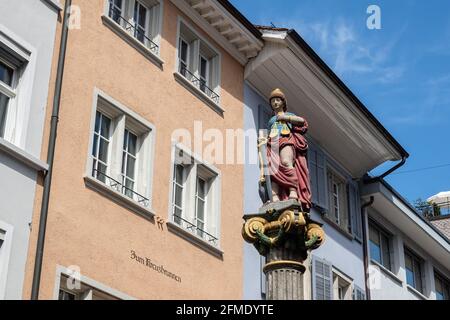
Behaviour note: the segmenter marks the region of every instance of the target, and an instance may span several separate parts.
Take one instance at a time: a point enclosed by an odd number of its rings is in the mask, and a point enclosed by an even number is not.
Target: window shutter
[[[308,165],[310,177],[310,183],[312,195],[312,201],[314,204],[318,204],[318,198],[317,177],[317,152],[314,146],[310,144],[309,146],[308,155]]]
[[[197,40],[192,41],[189,47],[190,51],[189,56],[189,63],[188,70],[195,74],[196,77],[199,77],[199,65],[200,45],[200,40],[196,39]]]
[[[355,285],[353,289],[353,293],[352,294],[353,300],[365,300],[365,294],[363,290],[357,286]]]
[[[360,205],[358,187],[357,183],[352,181],[348,183],[349,193],[349,210],[351,222],[352,233],[357,239],[361,240],[361,218]]]
[[[332,265],[325,260],[312,256],[312,264],[313,296],[313,300],[332,300],[333,296]]]
[[[326,163],[326,159],[324,153],[319,150],[317,150],[316,154],[317,176],[317,205],[318,205],[323,208],[327,209],[328,208],[327,199],[327,186]]]
[[[219,94],[220,80],[220,58],[218,54],[211,59],[210,67],[211,79],[211,89],[217,94]]]

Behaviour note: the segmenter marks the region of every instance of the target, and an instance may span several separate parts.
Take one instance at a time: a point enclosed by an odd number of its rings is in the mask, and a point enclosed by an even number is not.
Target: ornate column
[[[269,204],[260,208],[258,213],[243,216],[245,221],[242,231],[243,238],[248,242],[253,244],[260,254],[266,257],[267,262],[263,269],[266,276],[266,294],[268,300],[304,300],[303,289],[303,274],[306,268],[303,264],[307,257],[309,251],[317,248],[323,243],[325,235],[322,229],[321,224],[310,219],[309,213],[301,212],[301,205],[295,200],[289,200]]]

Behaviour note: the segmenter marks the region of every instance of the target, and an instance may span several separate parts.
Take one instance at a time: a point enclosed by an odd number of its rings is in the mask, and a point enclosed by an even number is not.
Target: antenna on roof
[[[271,21],[270,23],[273,28],[277,28],[276,27]]]

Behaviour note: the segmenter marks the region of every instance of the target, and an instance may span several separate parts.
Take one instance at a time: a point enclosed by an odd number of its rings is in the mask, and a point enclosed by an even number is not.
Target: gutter
[[[367,300],[371,300],[370,294],[370,290],[368,285],[369,279],[369,274],[368,270],[369,264],[368,250],[367,247],[368,243],[366,225],[366,219],[365,208],[369,207],[370,206],[374,203],[374,196],[371,196],[369,201],[361,206],[362,227],[363,237],[363,255],[364,263],[365,285],[365,289]]]
[[[68,25],[68,21],[70,17],[70,9],[72,0],[66,0],[64,8],[60,49],[58,60],[57,72],[53,105],[53,109],[51,119],[51,124],[48,150],[47,155],[48,171],[44,178],[43,200],[42,198],[37,244],[31,294],[31,300],[39,300],[39,294],[43,257],[45,237],[48,213],[51,186],[55,151],[61,98],[62,85],[67,44],[67,40],[69,31]]]
[[[402,166],[406,163],[406,160],[409,156],[409,154],[405,154],[407,155],[402,155],[402,158],[400,162],[393,167],[382,174],[376,177],[371,177],[365,176],[363,180],[363,183],[366,184],[370,184],[383,181],[384,178]]]

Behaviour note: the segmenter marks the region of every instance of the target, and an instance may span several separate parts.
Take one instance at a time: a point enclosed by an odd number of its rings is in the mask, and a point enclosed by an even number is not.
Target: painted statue
[[[308,145],[304,135],[307,131],[308,125],[305,119],[287,111],[287,102],[284,93],[279,89],[275,89],[271,94],[269,99],[274,115],[269,121],[268,126],[268,137],[260,141],[260,160],[266,169],[262,175],[261,182],[265,182],[265,196],[261,196],[264,202],[270,201],[275,202],[292,199],[296,200],[301,204],[304,211],[308,212],[311,207],[311,194],[307,157]]]

